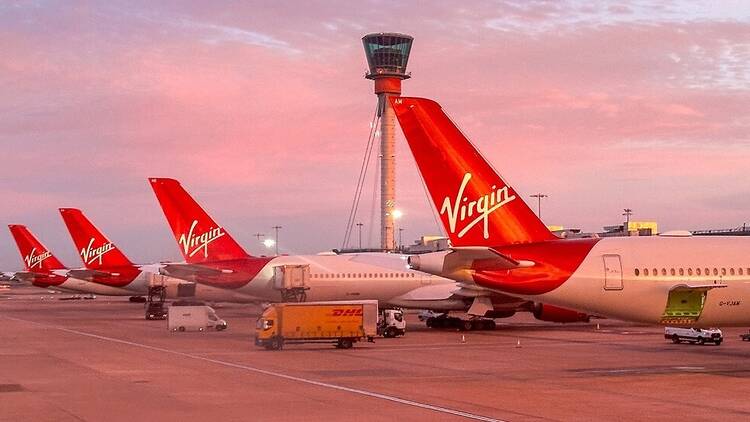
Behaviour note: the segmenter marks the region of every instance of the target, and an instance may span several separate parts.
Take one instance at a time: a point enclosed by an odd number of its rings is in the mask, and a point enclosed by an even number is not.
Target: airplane
[[[26,270],[13,273],[13,279],[22,282],[27,282],[37,287],[69,293],[81,293],[114,296],[133,296],[132,292],[118,287],[108,286],[95,283],[76,277],[82,271],[78,269],[69,269],[58,260],[31,232],[28,228],[22,225],[8,225],[10,231],[17,245]]]
[[[81,210],[73,208],[60,208],[59,211],[86,269],[77,273],[77,277],[94,283],[128,290],[132,294],[147,295],[153,287],[164,287],[166,297],[173,299],[193,299],[216,302],[255,303],[259,301],[258,298],[231,291],[184,281],[179,279],[161,275],[159,271],[163,264],[136,265],[127,258],[124,253],[96,228]]]
[[[534,301],[612,318],[643,323],[700,327],[750,325],[750,237],[693,237],[687,232],[667,232],[658,236],[567,239],[559,239],[551,233],[512,187],[507,184],[449,118],[437,102],[424,98],[392,97],[391,102],[415,160],[452,245],[450,250],[411,257],[408,264],[415,269]]]
[[[452,311],[465,311],[473,317],[503,318],[511,316],[518,310],[535,311],[538,318],[550,321],[569,322],[588,320],[588,316],[575,311],[553,307],[542,307],[508,295],[495,293],[473,285],[467,285],[407,268],[405,255],[385,253],[364,253],[258,257],[249,255],[222,226],[216,223],[190,195],[177,180],[166,178],[150,178],[149,180],[186,262],[178,264],[165,264],[161,272],[174,277],[222,288],[233,289],[274,302],[283,301],[319,301],[365,299],[374,299],[387,306],[438,311],[445,313]],[[461,321],[464,329],[493,328],[494,321]],[[301,272],[302,281],[296,287],[285,285],[285,273]],[[438,327],[443,320],[433,320]]]

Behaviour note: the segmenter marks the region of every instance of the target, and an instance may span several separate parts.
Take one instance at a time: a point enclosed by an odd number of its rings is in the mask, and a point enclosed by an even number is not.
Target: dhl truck
[[[271,350],[281,350],[285,344],[314,343],[334,343],[337,348],[347,349],[352,347],[353,343],[365,339],[371,341],[377,333],[378,315],[378,302],[374,300],[358,301],[279,303],[269,305],[257,320],[255,345]]]

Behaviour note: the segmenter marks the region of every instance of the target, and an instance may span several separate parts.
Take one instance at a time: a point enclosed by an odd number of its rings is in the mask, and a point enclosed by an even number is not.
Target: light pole
[[[362,229],[363,223],[359,222],[355,224],[358,228],[358,242],[359,248],[361,251],[362,247]]]
[[[402,233],[405,229],[401,227],[398,228],[399,240],[399,252],[403,251],[402,250],[403,245],[402,240]]]
[[[626,217],[626,219],[625,226],[623,231],[629,236],[629,226],[630,216],[632,215],[633,211],[632,209],[626,208],[622,210],[624,211],[622,215]]]
[[[540,193],[535,194],[531,195],[532,198],[537,198],[538,204],[538,209],[537,211],[538,217],[541,221],[541,202],[542,198],[548,198],[548,195]]]
[[[622,215],[626,217],[626,225],[629,226],[629,224],[630,216],[633,214],[633,210],[625,207],[624,212]]]
[[[283,227],[278,225],[272,227],[275,231],[275,253],[278,257],[279,254],[278,237],[279,230]]]
[[[262,237],[265,237],[265,234],[261,233],[256,233],[252,235],[257,238],[259,242]]]

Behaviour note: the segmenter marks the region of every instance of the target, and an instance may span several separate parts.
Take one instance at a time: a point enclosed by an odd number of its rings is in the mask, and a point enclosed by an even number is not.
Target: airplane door
[[[623,290],[623,280],[621,260],[619,255],[603,255],[604,271],[604,290]]]

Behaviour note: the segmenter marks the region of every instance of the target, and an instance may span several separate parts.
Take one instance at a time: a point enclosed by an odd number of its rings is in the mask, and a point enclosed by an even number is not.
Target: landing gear
[[[490,319],[481,318],[463,319],[455,317],[451,317],[445,314],[435,317],[426,318],[426,325],[431,328],[446,328],[457,329],[463,331],[488,330],[494,330],[496,327],[494,320]]]

